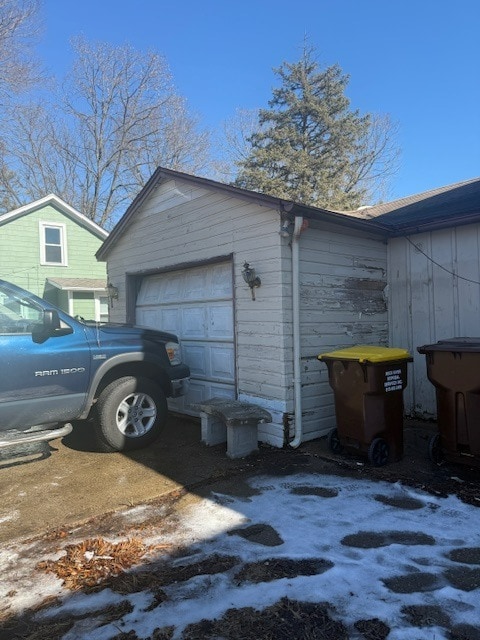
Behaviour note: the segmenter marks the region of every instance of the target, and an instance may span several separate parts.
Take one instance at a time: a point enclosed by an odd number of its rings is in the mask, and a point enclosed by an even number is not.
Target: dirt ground
[[[182,458],[189,470],[182,472],[177,468],[173,474],[175,482],[171,487],[148,501],[164,505],[168,512],[183,508],[197,497],[207,496],[211,490],[228,491],[233,495],[240,495],[249,476],[263,473],[285,476],[302,471],[325,473],[357,478],[373,479],[415,487],[437,496],[455,495],[465,503],[480,507],[480,470],[476,467],[446,463],[435,464],[429,459],[428,448],[434,425],[410,422],[405,425],[404,439],[405,451],[402,460],[380,467],[373,467],[362,457],[351,454],[336,455],[331,452],[326,439],[312,441],[295,450],[261,446],[259,452],[243,460],[227,460],[224,445],[208,448],[188,438],[176,451],[177,456],[189,451],[191,455]],[[301,640],[340,640],[349,638],[347,629],[332,616],[331,603],[305,603],[282,598],[278,603],[259,612],[250,608],[229,610],[220,620],[205,620],[186,628],[182,636],[183,640],[204,640],[222,638],[229,640]],[[197,574],[219,573],[230,569],[235,559],[211,557],[206,565],[198,566],[189,562],[182,576],[177,568],[169,573],[167,565],[163,568],[160,580],[148,570],[135,572],[134,576],[123,571],[135,564],[134,548],[117,550],[109,546],[108,553],[122,570],[105,574],[99,584],[97,575],[89,583],[88,576],[76,586],[86,592],[108,587],[121,593],[132,593],[147,587],[154,592],[158,603],[163,599],[162,587]],[[17,619],[0,613],[0,640],[60,640],[75,621],[58,619],[43,626],[33,622],[33,611]],[[130,535],[124,521],[112,510],[75,523],[75,536],[104,545],[109,536]],[[319,572],[327,568],[309,566],[307,560],[293,565],[291,560],[285,559],[267,568],[262,564],[244,566],[237,580],[261,581]],[[433,606],[405,609],[404,613],[416,626],[447,625],[441,610]],[[385,640],[391,630],[385,622],[377,619],[368,619],[355,622],[359,636],[368,640]],[[69,526],[57,526],[33,535],[43,553],[52,545],[69,536]],[[480,640],[480,628],[450,628],[450,640]],[[475,567],[475,580],[480,581],[480,549],[470,549],[472,557],[461,560]],[[43,569],[74,573],[76,548],[71,548],[71,567],[65,561],[61,568],[53,564]],[[275,545],[274,532],[262,530],[246,531],[246,535],[263,537],[262,543]],[[150,640],[169,640],[173,635],[173,629],[163,628],[157,630]],[[355,546],[383,544],[383,541],[355,539],[347,542]],[[120,633],[115,640],[137,640],[135,633]],[[118,619],[125,611],[104,611],[105,618]],[[392,585],[391,589],[409,589],[408,584]],[[174,455],[175,451],[166,452],[164,443],[164,456]],[[151,522],[144,525],[154,527],[159,523]],[[453,576],[452,580],[463,580],[462,576]],[[412,505],[403,504],[402,508],[416,508]],[[193,435],[197,427],[192,423]],[[414,590],[419,585],[410,585]]]
[[[440,496],[453,493],[469,504],[478,505],[480,468],[446,463],[434,464],[429,457],[429,442],[436,426],[428,423],[407,421],[404,430],[404,454],[401,460],[381,467],[372,467],[364,457],[352,454],[336,455],[331,452],[326,437],[303,444],[297,450],[261,446],[258,453],[241,460],[232,460],[227,457],[224,445],[208,447],[200,443],[200,421],[171,416],[165,433],[152,447],[127,454],[98,454],[83,425],[76,425],[73,433],[62,441],[58,440],[12,459],[0,459],[0,485],[2,489],[2,500],[0,504],[0,543],[20,538],[32,538],[55,530],[66,529],[104,516],[129,506],[188,492],[191,499],[212,483],[222,478],[234,485],[238,475],[253,473],[286,473],[300,469],[332,473],[343,473],[419,487]]]
[[[438,463],[431,462],[429,451],[431,437],[437,432],[435,423],[407,420],[404,427],[404,454],[401,460],[379,467],[373,467],[362,457],[349,453],[338,455],[331,453],[326,438],[313,441],[302,446],[302,451],[314,457],[334,462],[339,470],[363,477],[391,482],[400,482],[408,486],[415,487],[439,496],[455,495],[464,502],[476,506],[480,506],[480,468],[478,459],[472,464],[469,458],[465,458],[465,464],[457,464],[442,460]]]

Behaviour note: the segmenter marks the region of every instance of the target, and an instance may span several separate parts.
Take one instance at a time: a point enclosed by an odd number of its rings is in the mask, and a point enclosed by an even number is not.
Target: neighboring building
[[[436,418],[435,387],[427,380],[425,356],[417,354],[417,346],[435,343],[439,340],[465,336],[480,338],[480,179],[476,178],[365,209],[363,214],[388,228],[388,277],[389,343],[409,349],[415,357],[413,365],[409,369],[410,381],[404,395],[406,413],[416,417]]]
[[[97,261],[95,254],[107,236],[107,232],[56,196],[52,194],[41,199],[0,216],[0,277],[16,284],[57,305],[71,315],[79,315],[87,319],[108,320],[108,300],[106,290],[106,265]]]

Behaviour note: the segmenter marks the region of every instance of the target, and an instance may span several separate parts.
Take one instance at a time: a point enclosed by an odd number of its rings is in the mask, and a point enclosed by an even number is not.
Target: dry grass
[[[46,560],[37,564],[37,569],[53,573],[59,578],[67,589],[75,591],[91,588],[101,584],[106,580],[121,574],[131,567],[142,563],[159,551],[168,549],[171,545],[145,545],[139,538],[134,538],[115,543],[110,542],[102,538],[89,538],[77,544],[73,544],[65,546],[65,555],[57,560]]]

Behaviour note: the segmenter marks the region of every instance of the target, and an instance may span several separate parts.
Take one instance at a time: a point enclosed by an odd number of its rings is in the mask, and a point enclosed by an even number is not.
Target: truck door
[[[90,376],[90,350],[82,325],[72,320],[71,327],[66,316],[62,321],[69,333],[62,331],[40,342],[34,342],[32,332],[43,320],[44,309],[36,300],[21,296],[16,290],[0,287],[0,428],[4,430],[10,428],[24,428],[35,425],[70,421],[78,416],[83,406]]]

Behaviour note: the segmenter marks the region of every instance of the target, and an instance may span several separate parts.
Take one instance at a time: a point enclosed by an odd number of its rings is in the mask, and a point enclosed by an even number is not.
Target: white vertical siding
[[[119,300],[115,301],[111,316],[113,321],[124,321],[126,316],[125,301],[126,273],[133,274],[149,270],[175,269],[187,264],[194,265],[220,257],[233,256],[233,292],[235,312],[235,337],[237,393],[240,398],[256,401],[274,414],[273,424],[262,425],[260,436],[262,440],[281,447],[284,442],[283,416],[289,409],[290,384],[287,380],[286,368],[291,361],[291,343],[286,337],[289,327],[284,306],[284,275],[281,267],[283,247],[287,241],[280,238],[280,216],[275,210],[222,192],[179,180],[170,180],[159,185],[137,211],[129,227],[108,254],[108,271],[110,280],[119,288]],[[245,260],[255,269],[262,282],[254,302],[241,274]]]
[[[436,408],[434,387],[428,380],[426,375],[425,356],[417,352],[417,346],[434,343],[442,339],[461,336],[480,337],[480,225],[468,225],[427,233],[413,235],[408,238],[394,238],[389,241],[389,289],[390,299],[389,310],[390,342],[409,349],[414,357],[414,364],[410,371],[409,383],[405,393],[405,405],[407,413],[421,417],[436,417]]]
[[[290,239],[279,235],[281,220],[277,211],[249,200],[242,200],[220,190],[209,189],[178,179],[161,183],[137,211],[129,227],[112,248],[108,257],[109,279],[120,289],[119,298],[112,311],[112,320],[125,320],[125,275],[201,264],[216,258],[232,256],[237,394],[239,398],[257,402],[272,412],[274,421],[260,428],[260,439],[276,446],[284,445],[286,417],[292,424],[293,398],[292,278]],[[387,344],[388,334],[385,294],[387,259],[387,246],[381,239],[335,225],[311,222],[300,238],[300,270],[303,428],[305,441],[326,433],[335,424],[333,394],[328,384],[327,368],[316,359],[319,353],[356,344]],[[245,260],[255,268],[262,282],[254,302],[241,274]]]
[[[358,344],[386,345],[388,339],[387,312],[385,296],[387,260],[387,247],[383,240],[336,227],[322,227],[312,224],[301,237],[300,253],[302,360],[302,405],[304,441],[321,436],[336,425],[332,391],[329,385],[326,365],[317,360],[318,354]]]

